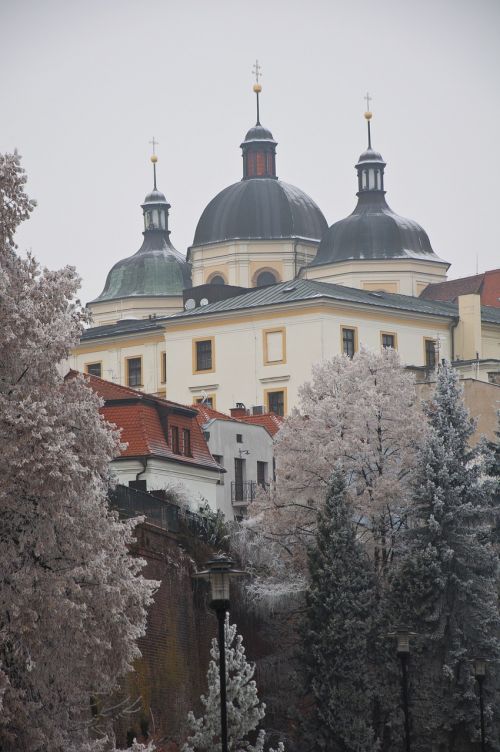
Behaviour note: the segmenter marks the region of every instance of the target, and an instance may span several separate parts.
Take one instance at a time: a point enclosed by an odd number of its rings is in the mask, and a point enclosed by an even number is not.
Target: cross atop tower
[[[371,148],[371,134],[370,121],[372,117],[372,114],[370,110],[370,103],[372,100],[372,98],[368,92],[367,92],[364,98],[366,102],[366,106],[367,108],[364,114],[364,116],[367,122],[368,136],[368,148]]]
[[[370,102],[372,101],[372,97],[370,96],[369,92],[367,92],[364,98],[366,102],[366,109],[369,113],[370,109]]]
[[[252,71],[254,74],[256,83],[259,84],[259,79],[262,75],[261,71],[262,69],[259,63],[258,59],[256,59],[256,61],[252,69]]]
[[[153,136],[152,140],[148,143],[152,144],[153,150],[153,155],[155,155],[156,154],[155,149],[155,147],[159,145],[159,142],[155,140],[155,137]]]

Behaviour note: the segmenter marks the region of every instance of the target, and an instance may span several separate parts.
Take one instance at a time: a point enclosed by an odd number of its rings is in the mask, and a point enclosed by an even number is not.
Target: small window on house
[[[355,329],[347,328],[342,328],[342,343],[343,353],[352,358],[355,352]]]
[[[195,404],[202,405],[207,406],[205,407],[213,408],[213,404],[214,400],[213,396],[207,396],[205,397],[196,397],[195,400]]]
[[[395,335],[393,334],[386,333],[382,333],[381,337],[382,341],[382,347],[385,348],[390,348],[395,349]]]
[[[166,352],[162,352],[160,355],[160,374],[161,382],[162,384],[166,383]]]
[[[139,357],[135,358],[129,358],[127,361],[127,385],[131,387],[137,387],[142,386],[142,358]]]
[[[190,430],[188,429],[183,429],[183,452],[185,456],[192,456],[191,445],[191,439]]]
[[[269,391],[267,394],[267,401],[268,411],[276,414],[277,415],[284,416],[284,404],[285,402],[283,389],[278,391]]]
[[[102,365],[99,361],[95,363],[90,363],[86,365],[86,373],[90,375],[96,376],[100,378],[102,377]]]
[[[236,434],[236,442],[239,443],[243,443],[243,439],[242,434]]]
[[[285,339],[285,331],[284,327],[279,329],[271,330],[264,330],[263,334],[264,340],[264,364],[269,365],[275,363],[284,363],[286,358],[285,353],[286,348]]]
[[[200,371],[211,370],[213,361],[212,354],[212,340],[200,340],[195,342],[196,348],[196,371]]]
[[[425,341],[425,363],[426,367],[430,368],[434,368],[436,364],[436,349],[435,347],[436,343],[434,339],[426,338]]]
[[[213,458],[219,465],[223,466],[223,455],[213,454]]]
[[[176,425],[171,428],[171,443],[172,451],[176,454],[180,454],[179,430],[179,429]]]

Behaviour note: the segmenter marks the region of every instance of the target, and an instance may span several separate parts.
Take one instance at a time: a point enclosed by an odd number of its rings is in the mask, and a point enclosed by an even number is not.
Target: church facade
[[[352,214],[329,227],[320,209],[303,191],[278,179],[276,168],[276,142],[269,130],[260,124],[259,105],[260,84],[256,84],[257,122],[247,133],[242,144],[243,178],[223,190],[208,203],[198,222],[186,259],[174,249],[169,239],[168,202],[156,186],[156,160],[154,164],[154,189],[143,202],[144,241],[137,253],[117,263],[109,273],[102,294],[89,304],[95,325],[85,331],[69,362],[72,368],[186,404],[203,402],[226,413],[239,402],[256,411],[270,410],[284,416],[297,403],[299,385],[310,378],[313,363],[340,353],[352,356],[362,345],[372,349],[391,346],[399,351],[403,362],[423,377],[443,357],[452,360],[466,375],[495,384],[500,372],[500,310],[482,306],[479,294],[460,295],[455,302],[427,300],[419,296],[428,285],[445,281],[449,264],[436,254],[424,229],[417,222],[398,216],[385,201],[385,162],[371,144],[371,113],[367,112],[368,146],[356,163],[358,181],[357,204]]]

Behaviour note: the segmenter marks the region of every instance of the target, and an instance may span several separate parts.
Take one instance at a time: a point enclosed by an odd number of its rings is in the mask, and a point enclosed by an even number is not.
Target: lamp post
[[[215,612],[218,620],[218,635],[219,657],[221,733],[221,744],[222,752],[228,752],[227,729],[226,671],[225,638],[225,617],[230,605],[230,579],[245,575],[243,571],[233,569],[234,562],[227,556],[222,555],[213,558],[205,564],[207,569],[192,576],[195,578],[207,580],[210,584],[211,595],[210,606]]]
[[[477,658],[473,660],[474,670],[474,674],[478,683],[479,691],[480,719],[481,741],[481,751],[485,752],[486,746],[484,716],[483,687],[483,685],[486,673],[486,660],[483,658]]]
[[[405,722],[405,748],[406,752],[411,752],[409,709],[408,680],[408,666],[410,651],[410,637],[417,635],[406,626],[402,625],[396,628],[394,632],[390,633],[389,636],[395,636],[397,640],[396,652],[400,659],[402,672],[401,681],[402,698]]]

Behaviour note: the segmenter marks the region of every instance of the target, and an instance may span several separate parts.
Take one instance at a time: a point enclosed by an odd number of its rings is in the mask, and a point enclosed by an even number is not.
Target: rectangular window
[[[436,344],[435,340],[430,338],[425,338],[425,363],[426,367],[430,368],[434,368],[436,364],[436,350],[435,346]]]
[[[194,340],[194,371],[196,372],[213,370],[213,338],[209,339],[199,340]]]
[[[236,457],[234,461],[235,465],[235,470],[234,493],[234,501],[244,501],[244,486],[245,464],[245,460]]]
[[[287,362],[286,361],[286,352],[285,329],[281,327],[280,329],[264,330],[263,333],[264,364],[267,365]]]
[[[166,352],[161,352],[160,355],[160,376],[161,382],[162,384],[166,383]]]
[[[284,417],[285,411],[285,395],[284,390],[278,390],[276,391],[267,391],[267,407],[268,411]]]
[[[267,462],[257,461],[257,482],[260,486],[265,487],[267,483]]]
[[[356,346],[356,333],[354,328],[348,328],[342,327],[342,352],[348,356],[348,357],[352,358],[355,352]]]
[[[171,428],[171,443],[172,451],[176,454],[180,454],[179,430],[179,429],[176,425]]]
[[[381,332],[381,340],[382,348],[389,348],[396,349],[396,335],[391,333],[387,333]]]
[[[183,429],[183,452],[185,456],[192,456],[191,445],[191,441],[190,430],[186,429]]]
[[[96,376],[100,378],[102,377],[102,366],[101,362],[98,362],[94,363],[90,363],[85,366],[86,373],[90,375]]]
[[[242,434],[236,434],[236,442],[239,443],[243,443],[243,439]]]
[[[131,387],[137,387],[142,386],[142,357],[137,357],[135,358],[128,358],[126,362],[127,364],[127,385]]]
[[[223,455],[213,454],[213,458],[219,465],[223,466]]]
[[[195,404],[201,405],[205,405],[205,406],[210,408],[214,408],[214,399],[213,395],[208,395],[210,396],[202,397],[196,397],[195,400]]]

